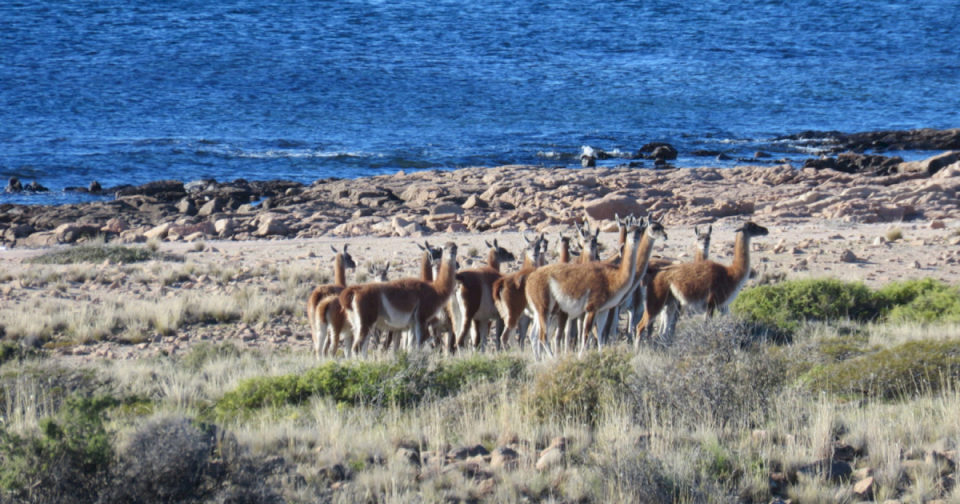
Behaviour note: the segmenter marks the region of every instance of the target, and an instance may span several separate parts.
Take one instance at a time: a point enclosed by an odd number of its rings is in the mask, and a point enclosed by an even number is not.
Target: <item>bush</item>
[[[10,497],[29,501],[92,502],[101,489],[106,486],[108,473],[113,455],[111,440],[103,425],[103,414],[106,409],[116,405],[117,401],[108,395],[93,398],[69,397],[58,417],[43,419],[40,423],[40,434],[36,436],[18,436],[0,427],[0,489]]]
[[[829,392],[835,394],[896,399],[928,392],[938,392],[945,384],[956,384],[960,375],[960,341],[912,341],[897,346],[876,351],[840,362],[815,367],[806,376],[810,387],[815,391]]]
[[[227,393],[217,402],[216,410],[222,416],[230,416],[250,409],[303,403],[313,397],[329,397],[339,404],[355,405],[359,404],[413,406],[428,397],[444,397],[455,394],[468,384],[479,381],[491,381],[505,377],[518,377],[524,370],[523,361],[516,357],[504,356],[487,357],[475,356],[466,359],[438,360],[432,364],[425,355],[413,356],[403,353],[388,362],[349,362],[329,361],[300,375],[254,378],[242,381],[236,389]]]
[[[121,455],[122,464],[117,476],[119,480],[109,500],[113,502],[177,502],[195,499],[213,491],[213,484],[208,488],[201,488],[203,482],[210,477],[211,470],[209,462],[214,446],[214,437],[211,432],[203,432],[185,418],[168,417],[153,420],[136,430]]]
[[[23,346],[15,342],[9,341],[0,341],[0,365],[1,365],[9,361],[21,361],[28,358],[39,357],[45,355],[42,351],[37,349]]]
[[[166,254],[162,254],[156,251],[143,248],[118,245],[111,245],[100,242],[94,242],[77,245],[47,253],[28,260],[28,262],[35,264],[65,264],[88,263],[101,263],[107,260],[116,263],[132,263],[153,260],[182,261],[183,257]]]
[[[691,428],[706,425],[721,427],[745,427],[759,425],[765,421],[774,399],[785,383],[782,360],[771,346],[757,344],[763,334],[756,334],[754,325],[730,318],[717,318],[698,324],[688,324],[679,331],[675,343],[669,350],[673,362],[665,368],[638,375],[632,386],[637,405],[660,424],[681,424]]]
[[[936,280],[928,279],[892,283],[877,291],[872,291],[861,283],[847,283],[831,279],[793,281],[747,289],[741,293],[733,304],[733,311],[750,320],[772,325],[784,331],[794,331],[805,321],[829,321],[848,319],[858,322],[885,320],[893,322],[914,322],[927,323],[960,321],[960,290]]]
[[[734,302],[732,307],[732,311],[750,320],[772,325],[786,331],[795,331],[803,321],[824,321],[845,318],[861,321],[870,321],[879,315],[873,293],[862,283],[847,283],[832,279],[818,279],[783,282],[778,284],[761,286],[743,291]]]
[[[592,426],[596,425],[600,417],[603,403],[614,399],[625,392],[627,383],[634,373],[629,362],[632,356],[617,349],[609,349],[601,352],[589,352],[583,360],[573,356],[565,357],[548,369],[536,375],[530,400],[535,414],[540,420],[555,419],[588,424]]]
[[[893,322],[917,322],[922,323],[945,322],[960,322],[960,290],[937,280],[927,279],[892,283],[879,290],[876,295],[886,320]]]

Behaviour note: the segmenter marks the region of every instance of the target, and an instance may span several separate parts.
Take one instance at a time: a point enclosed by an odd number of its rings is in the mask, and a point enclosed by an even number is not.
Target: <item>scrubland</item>
[[[589,355],[534,362],[529,348],[452,356],[424,352],[374,355],[365,361],[315,360],[304,344],[252,347],[223,327],[284,325],[303,319],[302,304],[310,285],[324,280],[322,272],[265,264],[261,267],[202,264],[176,257],[120,257],[99,268],[42,265],[0,275],[0,280],[73,295],[77,284],[102,286],[87,304],[54,297],[22,298],[0,310],[0,502],[752,502],[960,502],[955,485],[960,423],[960,292],[933,279],[890,283],[877,288],[827,279],[792,280],[745,289],[727,317],[684,317],[673,341],[647,340],[638,352],[625,343]],[[92,339],[131,348],[179,339],[187,333],[192,341],[173,351],[144,352],[131,359],[77,358],[65,351]],[[197,289],[163,290],[197,283]],[[145,295],[132,294],[139,282]]]

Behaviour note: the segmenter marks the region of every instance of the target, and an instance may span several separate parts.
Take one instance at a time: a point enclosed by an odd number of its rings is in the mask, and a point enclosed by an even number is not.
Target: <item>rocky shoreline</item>
[[[922,161],[904,162],[898,158],[851,153],[809,160],[803,168],[790,165],[666,169],[604,168],[563,169],[528,166],[477,167],[450,171],[421,171],[348,180],[322,179],[308,185],[287,181],[260,182],[240,180],[224,183],[208,180],[190,182],[162,181],[116,190],[114,200],[55,206],[0,204],[0,245],[33,248],[80,241],[101,234],[109,240],[130,243],[154,238],[172,241],[192,241],[211,238],[235,240],[367,236],[425,236],[437,232],[497,232],[539,230],[588,218],[609,227],[615,214],[654,212],[668,225],[687,225],[729,218],[777,222],[802,222],[813,218],[865,223],[944,218],[960,212],[960,151],[949,151]]]

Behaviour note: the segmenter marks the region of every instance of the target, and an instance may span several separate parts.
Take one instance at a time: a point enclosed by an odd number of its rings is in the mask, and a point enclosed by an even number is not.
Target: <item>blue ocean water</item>
[[[719,165],[715,160],[685,155],[693,149],[721,150],[737,158],[762,148],[777,157],[808,158],[802,146],[771,139],[809,129],[853,131],[960,127],[960,1],[902,1],[790,0],[671,2],[665,0],[574,2],[465,1],[289,0],[271,3],[251,0],[138,2],[127,0],[4,1],[0,3],[0,176],[39,181],[57,194],[39,198],[0,196],[2,201],[59,202],[73,198],[57,193],[66,186],[137,184],[156,179],[289,179],[307,182],[328,176],[351,177],[413,169],[528,163],[556,166],[576,165],[580,145],[634,152],[647,141],[667,141],[680,149],[679,166]]]

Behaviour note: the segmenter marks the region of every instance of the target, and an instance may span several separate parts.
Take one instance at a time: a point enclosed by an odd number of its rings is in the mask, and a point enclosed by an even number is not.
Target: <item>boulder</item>
[[[17,240],[16,243],[17,247],[30,248],[36,248],[47,247],[55,245],[58,243],[58,238],[56,233],[51,231],[52,232],[38,232]]]
[[[23,191],[23,187],[22,184],[17,177],[11,177],[8,179],[8,183],[5,189],[5,193],[19,193]]]
[[[678,150],[670,144],[661,142],[653,142],[643,145],[639,150],[638,157],[649,159],[674,160],[678,157]]]
[[[224,237],[232,235],[236,227],[236,222],[232,219],[227,218],[223,219],[218,219],[214,224],[214,230],[219,236]]]
[[[430,215],[453,214],[463,214],[464,212],[463,208],[457,204],[451,203],[441,203],[434,206],[430,209]]]
[[[108,220],[104,226],[100,230],[105,233],[110,233],[119,234],[129,229],[129,225],[123,220],[118,218],[113,218]]]
[[[197,214],[197,209],[193,201],[189,198],[185,197],[180,200],[177,204],[176,207],[179,213],[192,216]]]
[[[148,239],[154,238],[161,239],[165,238],[167,234],[173,225],[172,223],[163,223],[143,233],[144,236]]]
[[[583,202],[584,211],[590,218],[596,221],[609,220],[613,220],[616,215],[623,216],[632,215],[645,215],[647,211],[648,207],[642,204],[635,199],[622,194],[611,193],[599,199],[588,199]]]
[[[933,175],[944,168],[960,161],[960,151],[949,151],[936,156],[931,157],[924,160],[918,161],[900,163],[898,167],[899,173],[924,173],[929,175]]]
[[[56,228],[54,231],[60,243],[73,243],[83,237],[92,238],[100,234],[100,226],[85,224],[64,224]]]
[[[290,230],[287,225],[277,217],[269,216],[268,217],[262,218],[258,227],[254,234],[261,237],[272,236],[285,236],[289,234]]]
[[[200,207],[196,214],[199,217],[208,217],[223,210],[224,201],[219,198],[213,198]]]
[[[858,261],[858,259],[852,251],[848,249],[846,249],[841,252],[839,259],[841,262],[848,263],[854,263]]]
[[[29,236],[36,231],[33,225],[29,224],[21,224],[10,227],[3,232],[3,237],[5,241],[12,241]]]

